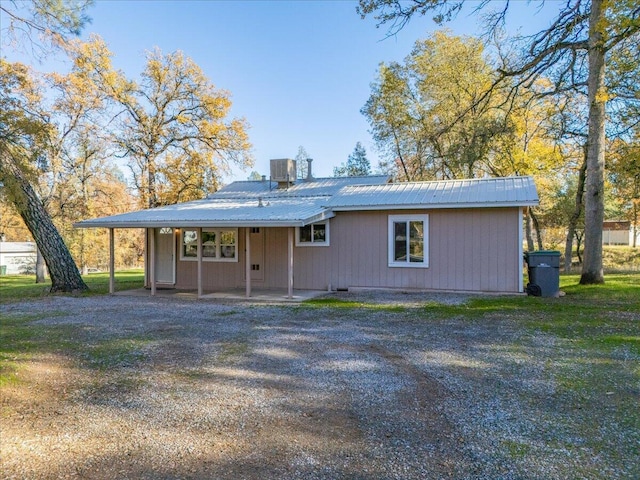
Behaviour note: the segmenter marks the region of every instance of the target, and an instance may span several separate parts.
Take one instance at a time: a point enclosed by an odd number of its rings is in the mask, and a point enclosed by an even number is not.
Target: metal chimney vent
[[[270,162],[271,180],[279,183],[294,183],[297,175],[296,161],[292,159],[272,159]]]

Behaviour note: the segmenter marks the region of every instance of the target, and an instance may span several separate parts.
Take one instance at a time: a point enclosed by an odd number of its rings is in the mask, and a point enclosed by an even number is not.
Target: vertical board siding
[[[487,209],[338,212],[330,221],[330,246],[294,247],[294,288],[324,290],[329,288],[369,287],[498,292],[518,292],[521,263],[518,258],[519,219],[517,207]],[[429,213],[429,268],[410,268],[388,267],[388,215],[393,214],[420,214]],[[265,288],[287,288],[287,228],[265,228],[264,269],[264,281],[259,284]],[[205,291],[244,287],[245,250],[244,229],[238,231],[238,262],[203,262],[203,282]],[[180,244],[177,248],[176,284],[177,288],[197,288],[197,262],[179,260]]]
[[[497,208],[493,209],[481,209],[417,211],[394,211],[393,214],[429,214],[429,268],[410,268],[388,267],[388,212],[340,212],[331,221],[331,255],[328,259],[332,267],[326,272],[332,285],[339,288],[356,287],[377,287],[419,289],[501,292],[517,292],[519,265],[517,261],[518,223],[518,208]],[[317,283],[309,279],[302,288],[321,288]]]

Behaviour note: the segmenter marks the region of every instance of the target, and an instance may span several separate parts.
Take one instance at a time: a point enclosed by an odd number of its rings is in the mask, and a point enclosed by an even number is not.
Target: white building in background
[[[35,273],[37,253],[36,244],[33,242],[4,242],[0,241],[0,274],[4,275],[23,274]]]
[[[636,245],[640,245],[640,231],[634,231],[630,221],[618,220],[603,221],[603,245],[619,245],[630,246],[634,245],[634,232],[636,236]]]

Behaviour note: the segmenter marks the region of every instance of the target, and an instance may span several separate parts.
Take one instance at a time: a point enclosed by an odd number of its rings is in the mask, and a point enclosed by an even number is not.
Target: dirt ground
[[[406,296],[378,308],[350,309],[327,307],[221,304],[192,301],[117,297],[70,298],[60,297],[2,307],[2,315],[41,315],[33,327],[44,328],[56,339],[48,349],[39,349],[21,362],[17,381],[2,387],[0,456],[3,479],[48,479],[71,478],[104,479],[313,479],[570,478],[582,462],[593,463],[592,452],[561,447],[574,432],[561,430],[556,418],[547,413],[555,385],[543,368],[553,350],[552,339],[527,333],[507,318],[472,321],[460,318],[426,321],[415,306],[425,299]],[[624,473],[615,473],[608,478],[624,478]]]

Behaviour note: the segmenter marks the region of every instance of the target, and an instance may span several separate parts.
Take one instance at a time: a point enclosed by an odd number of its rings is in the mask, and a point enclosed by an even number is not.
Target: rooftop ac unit
[[[280,183],[294,183],[297,176],[296,161],[291,159],[272,159],[270,162],[271,180]]]

